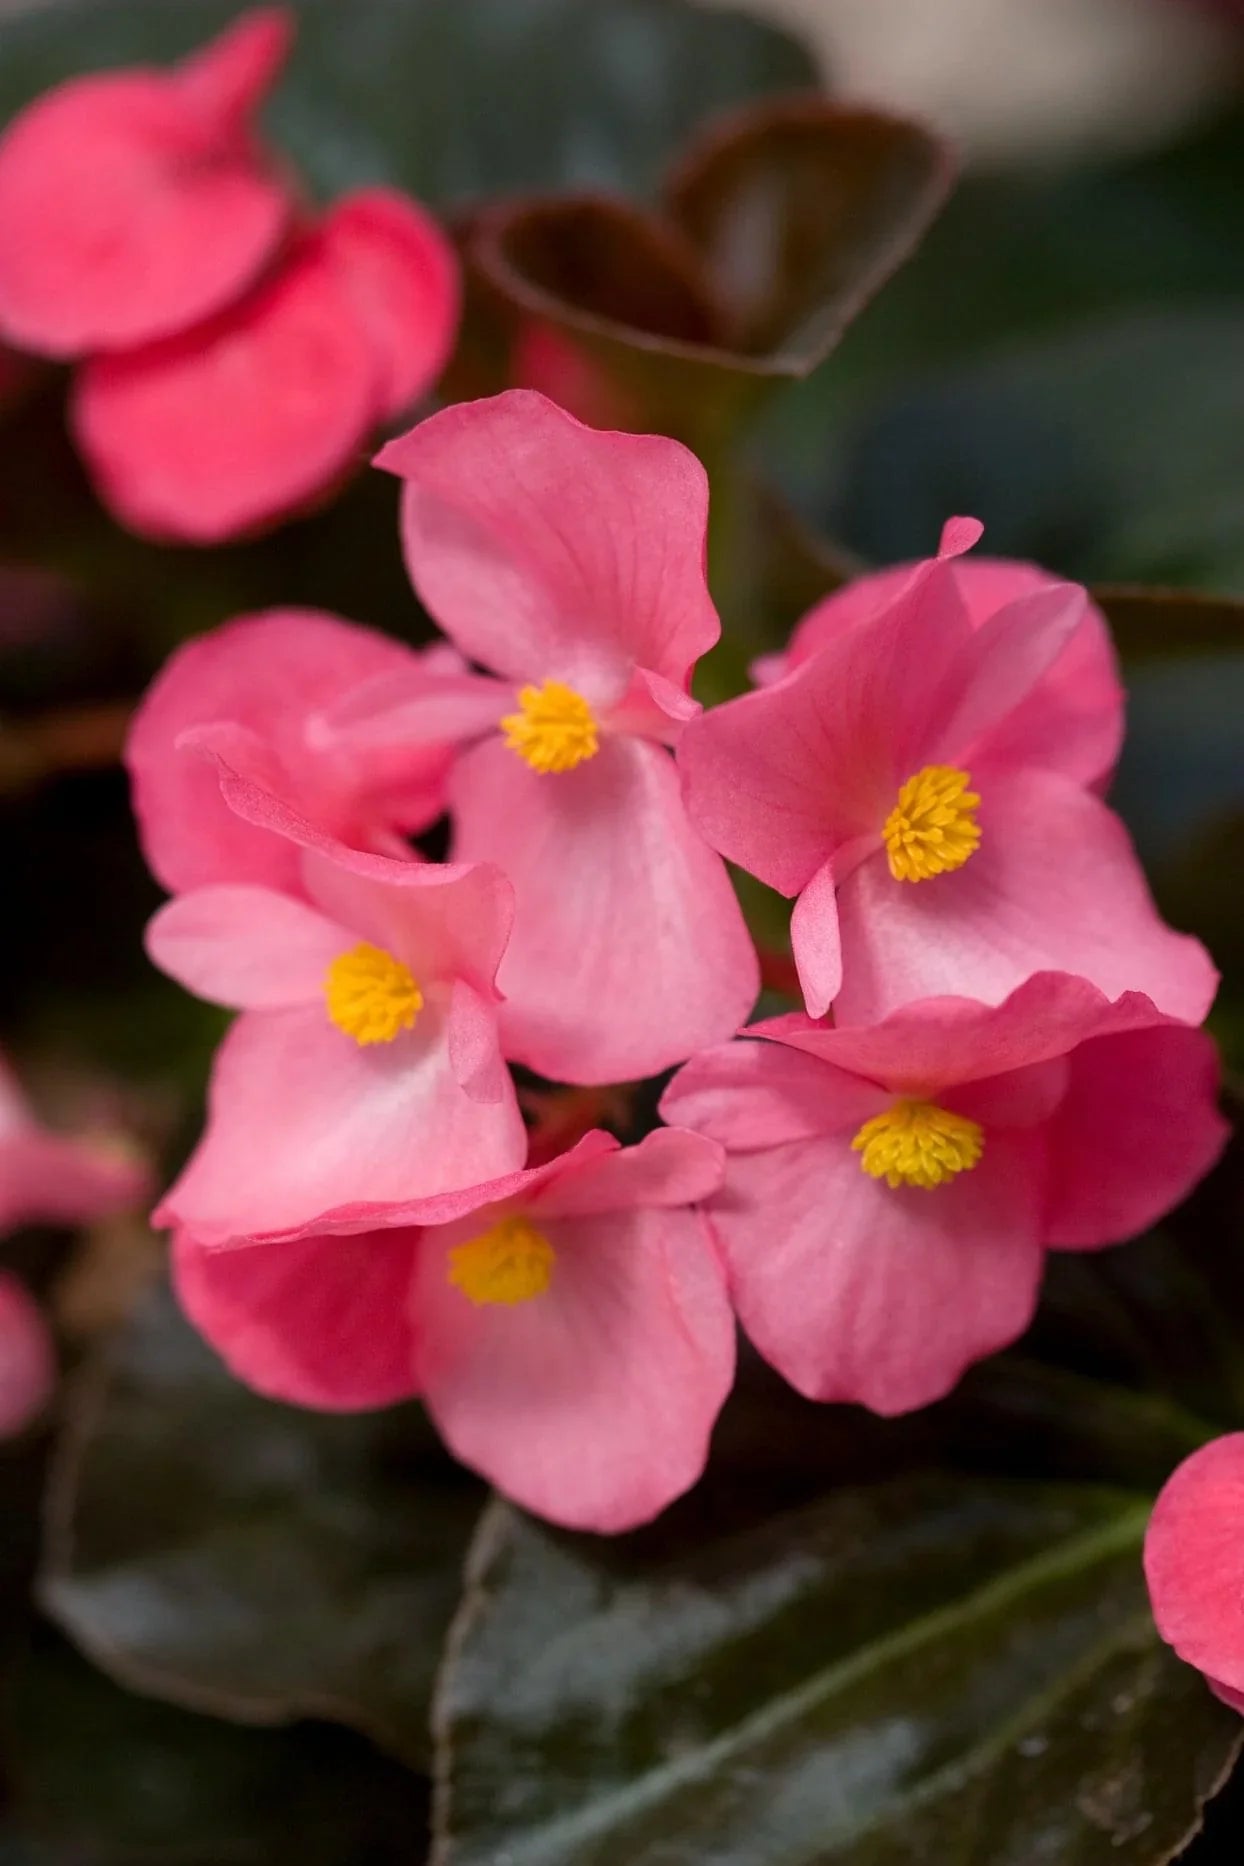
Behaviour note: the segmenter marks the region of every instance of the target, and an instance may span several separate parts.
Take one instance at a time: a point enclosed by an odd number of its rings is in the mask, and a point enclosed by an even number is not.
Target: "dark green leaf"
[[[416,1409],[342,1417],[304,1412],[259,1399],[234,1381],[161,1293],[130,1324],[82,1386],[54,1484],[43,1600],[55,1619],[96,1662],[132,1688],[238,1720],[274,1723],[312,1715],[354,1724],[401,1755],[419,1761],[425,1753],[427,1698],[446,1626],[460,1592],[461,1558],[482,1494],[442,1453]]]
[[[438,205],[525,188],[604,185],[648,188],[692,123],[761,93],[813,83],[811,60],[790,38],[740,12],[667,0],[462,0],[294,0],[299,42],[267,115],[273,136],[323,196],[365,183],[393,182]],[[79,71],[134,61],[163,62],[184,54],[239,13],[235,0],[63,0],[0,22],[0,120],[44,88]]]
[[[426,1809],[425,1784],[348,1732],[311,1725],[280,1732],[243,1730],[132,1696],[116,1687],[51,1635],[41,1638],[7,1683],[3,1708],[4,1809],[0,1814],[0,1858],[8,1866],[287,1866],[415,1866],[423,1856]]]
[[[1156,1640],[1138,1564],[1147,1503],[1114,1492],[926,1475],[838,1493],[753,1529],[674,1542],[659,1530],[612,1545],[555,1534],[497,1504],[483,1520],[474,1550],[471,1583],[438,1695],[441,1866],[615,1866],[679,1866],[710,1858],[719,1866],[924,1866],[937,1859],[963,1866],[1145,1866],[1166,1860],[1196,1826],[1199,1804],[1220,1782],[1240,1742],[1240,1723]]]

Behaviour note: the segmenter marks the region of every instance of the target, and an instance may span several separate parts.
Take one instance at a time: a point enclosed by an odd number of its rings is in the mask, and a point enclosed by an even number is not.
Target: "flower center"
[[[905,1185],[931,1189],[978,1164],[985,1144],[982,1129],[976,1122],[927,1101],[900,1099],[884,1112],[864,1122],[852,1142],[852,1149],[861,1153],[861,1168],[873,1178],[884,1179],[892,1189]]]
[[[512,1306],[542,1295],[550,1286],[556,1254],[547,1238],[524,1217],[510,1217],[501,1220],[486,1232],[455,1247],[449,1253],[448,1281],[476,1305],[497,1304]]]
[[[943,765],[925,766],[904,783],[883,830],[891,874],[898,880],[918,882],[961,867],[980,845],[981,833],[974,814],[981,797],[969,789],[969,773]]]
[[[519,711],[504,716],[500,722],[506,746],[520,756],[532,769],[540,773],[566,772],[595,755],[599,748],[597,724],[590,704],[578,692],[558,681],[547,678],[541,686],[526,685],[517,692]]]
[[[391,1042],[401,1031],[412,1029],[424,1003],[423,995],[408,967],[384,950],[365,941],[334,960],[325,979],[325,999],[330,1022],[361,1046]]]

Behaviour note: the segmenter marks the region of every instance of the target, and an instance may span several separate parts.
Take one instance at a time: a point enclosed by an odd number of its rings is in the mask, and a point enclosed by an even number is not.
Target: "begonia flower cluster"
[[[670,439],[589,429],[532,390],[445,408],[384,449],[377,464],[401,482],[401,538],[414,590],[445,639],[418,650],[327,614],[287,610],[240,618],[177,651],[134,720],[128,756],[142,841],[169,898],[149,929],[152,959],[186,987],[239,1013],[216,1059],[204,1134],[156,1214],[174,1234],[174,1275],[185,1311],[243,1380],[294,1404],[350,1409],[422,1396],[453,1452],[519,1502],[565,1525],[612,1532],[645,1521],[696,1481],[734,1372],[736,1316],[755,1345],[803,1394],[895,1413],[931,1402],[1030,1323],[1047,1250],[1090,1250],[1131,1237],[1185,1195],[1222,1146],[1213,1046],[1200,1028],[1217,981],[1205,951],[1159,919],[1125,830],[1102,798],[1121,744],[1122,696],[1105,622],[1084,592],[1030,566],[970,557],[980,526],[952,519],[935,558],[857,582],[817,607],[746,695],[704,712],[691,694],[693,672],[721,632],[704,573],[709,484],[695,456]],[[629,1146],[596,1129],[554,1153],[523,1122],[515,1070],[583,1095],[665,1076],[661,1126]],[[760,967],[726,861],[795,899],[790,929],[803,1006],[754,1023]],[[429,860],[419,840],[445,819],[450,860]]]
[[[326,494],[360,461],[369,434],[412,405],[438,377],[456,336],[460,292],[453,250],[432,218],[412,200],[389,188],[362,188],[315,214],[285,160],[263,143],[255,120],[290,51],[294,25],[290,13],[273,7],[250,12],[179,66],[102,72],[59,85],[20,113],[0,140],[0,338],[19,350],[76,364],[69,409],[73,432],[102,499],[125,525],[149,535],[208,544],[271,522]]]

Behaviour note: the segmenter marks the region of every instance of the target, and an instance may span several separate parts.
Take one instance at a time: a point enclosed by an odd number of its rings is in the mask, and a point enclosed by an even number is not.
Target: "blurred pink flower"
[[[646,1076],[733,1032],[752,1007],[758,984],[754,952],[724,866],[688,822],[668,746],[699,708],[688,692],[691,669],[720,633],[703,572],[708,486],[696,458],[671,439],[593,431],[533,391],[514,391],[442,411],[384,449],[378,462],[404,480],[403,537],[410,574],[425,605],[463,655],[496,671],[494,676],[461,675],[431,686],[414,667],[406,681],[377,681],[330,714],[324,741],[356,755],[467,742],[449,783],[456,859],[497,861],[515,882],[516,929],[500,974],[506,1052],[549,1076],[576,1083],[602,1083]]]
[[[300,848],[303,899],[252,884],[207,886],[180,895],[155,914],[147,947],[159,967],[199,995],[242,1012],[216,1055],[206,1134],[154,1216],[157,1224],[186,1227],[208,1243],[304,1224],[329,1211],[384,1200],[427,1198],[515,1169],[525,1160],[526,1135],[497,1037],[495,976],[512,923],[512,890],[500,871],[486,864],[442,866],[355,853],[309,826],[264,791],[237,781],[237,803]]]
[[[281,240],[293,206],[291,191],[255,138],[251,120],[288,55],[292,18],[283,9],[261,9],[244,16],[208,46],[172,70],[129,69],[78,78],[53,89],[20,113],[0,140],[0,333],[17,346],[59,358],[123,348],[165,336],[215,312],[248,287]]]
[[[521,1505],[568,1527],[614,1533],[646,1521],[694,1484],[705,1465],[711,1428],[733,1380],[734,1331],[720,1266],[703,1218],[691,1207],[720,1182],[721,1150],[696,1136],[663,1129],[627,1150],[598,1130],[553,1162],[450,1196],[348,1214],[349,1235],[339,1235],[340,1214],[289,1238],[211,1250],[183,1230],[174,1244],[174,1280],[187,1313],[241,1379],[277,1399],[329,1409],[369,1408],[420,1393],[452,1451]]]
[[[947,525],[940,556],[915,567],[889,602],[838,628],[779,682],[727,703],[687,725],[677,752],[691,819],[716,849],[782,893],[797,896],[790,930],[807,1011],[818,1017],[833,1003],[838,1022],[867,1022],[912,999],[955,991],[997,1003],[1037,970],[1060,969],[1089,978],[1109,995],[1142,989],[1165,1011],[1199,1023],[1213,998],[1217,975],[1201,944],[1166,927],[1157,915],[1124,827],[1083,781],[1103,769],[1117,742],[1119,696],[1083,589],[1042,579],[1019,595],[1010,571],[1001,580],[1009,599],[975,627],[964,596],[981,592],[953,561],[981,535],[975,520],[957,519]]]
[[[1146,1535],[1144,1563],[1153,1612],[1159,1633],[1183,1660],[1200,1670],[1217,1696],[1234,1709],[1244,1713],[1244,1548],[1244,1433],[1234,1433],[1204,1444],[1180,1465],[1159,1494]]]
[[[660,1105],[664,1118],[716,1139],[728,1151],[726,1181],[707,1209],[724,1251],[739,1319],[758,1348],[801,1392],[818,1400],[856,1401],[887,1415],[926,1405],[950,1390],[968,1364],[1017,1339],[1033,1315],[1046,1249],[1095,1249],[1137,1234],[1183,1197],[1214,1162],[1228,1132],[1216,1106],[1217,1063],[1210,1038],[1161,1015],[1143,995],[1131,992],[1112,1004],[1085,980],[1049,972],[1033,977],[996,1008],[951,996],[912,1003],[871,1027],[833,1029],[793,1014],[750,1027],[740,1040],[695,1058],[675,1076]]]
[[[19,1434],[45,1408],[57,1380],[55,1351],[42,1312],[22,1283],[8,1272],[0,1271],[0,1440]]]
[[[149,1181],[146,1166],[116,1135],[64,1136],[42,1127],[30,1109],[12,1072],[0,1061],[0,1235],[26,1223],[77,1224],[133,1206],[143,1198]]]

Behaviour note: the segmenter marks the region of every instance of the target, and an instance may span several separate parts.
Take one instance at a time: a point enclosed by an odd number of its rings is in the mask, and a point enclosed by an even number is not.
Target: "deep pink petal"
[[[254,732],[286,775],[289,788],[328,830],[354,842],[365,832],[369,801],[381,787],[377,775],[359,755],[339,759],[307,744],[307,721],[326,706],[370,680],[419,676],[420,659],[405,646],[368,629],[316,610],[275,610],[240,618],[179,647],[164,665],[136,711],[125,754],[144,851],[155,876],[173,891],[220,882],[258,882],[280,887],[297,885],[298,852],[244,822],[222,802],[216,770],[201,758],[176,748],[181,735],[194,726],[225,720]]]
[[[196,995],[230,1008],[275,1009],[320,999],[331,962],[357,942],[356,937],[302,901],[266,888],[226,885],[195,890],[166,903],[149,922],[145,944],[153,963]]]
[[[430,215],[409,198],[388,188],[371,188],[344,197],[335,204],[322,225],[326,253],[348,288],[371,342],[378,367],[379,415],[386,420],[401,413],[437,380],[451,351],[458,323],[460,295],[457,261],[448,239]]]
[[[1041,1271],[1039,1149],[1029,1138],[990,1133],[981,1163],[940,1188],[891,1188],[865,1174],[846,1134],[730,1157],[724,1191],[707,1208],[727,1260],[731,1291],[740,1322],[758,1349],[800,1391],[814,1399],[858,1402],[881,1414],[895,1414],[929,1404],[951,1390],[968,1365],[1010,1343],[1024,1331],[1034,1310]]]
[[[513,1093],[494,1105],[472,1099],[456,1080],[450,1060],[443,1005],[430,998],[413,1028],[388,1043],[362,1047],[334,1027],[322,1007],[242,1014],[219,1049],[213,1074],[207,1128],[193,1156],[159,1207],[157,1223],[187,1230],[207,1244],[310,1225],[321,1215],[349,1205],[421,1199],[471,1186],[520,1168],[526,1154],[526,1137]]]
[[[1115,654],[1104,615],[1086,596],[1081,622],[1044,678],[1006,719],[1006,745],[1012,762],[1045,765],[1086,783],[1098,784],[1115,766],[1123,736],[1123,697]],[[757,681],[767,685],[797,667],[841,633],[889,606],[909,581],[916,566],[907,564],[856,580],[812,609],[796,628],[786,654],[766,657],[752,670]],[[1025,562],[974,557],[957,559],[952,571],[971,625],[978,630],[1002,607],[1051,585],[1049,573]]]
[[[794,1048],[742,1039],[699,1054],[677,1072],[660,1101],[661,1118],[707,1135],[732,1152],[759,1150],[858,1128],[890,1102],[889,1093],[872,1083]]]
[[[719,623],[703,575],[709,484],[699,461],[679,443],[657,436],[598,432],[531,390],[511,390],[497,396],[444,409],[383,449],[377,463],[404,480],[403,533],[407,563],[416,589],[438,623],[467,657],[516,681],[560,679],[602,707],[623,696],[636,666],[647,667],[684,689],[696,660],[719,639]]]
[[[142,349],[88,359],[76,379],[70,411],[73,430],[104,502],[126,526],[150,536],[204,544],[215,543],[276,521],[325,491],[358,460],[378,407],[377,370],[371,343],[347,291],[316,240],[309,236],[276,272],[210,322]]]
[[[291,190],[250,134],[248,118],[275,77],[289,43],[286,15],[267,11],[246,16],[178,73],[132,69],[75,79],[40,97],[15,119],[0,142],[0,330],[18,346],[55,357],[140,345],[184,329],[233,301],[249,285],[278,244],[292,205]]]
[[[409,1301],[417,1241],[415,1233],[395,1230],[348,1236],[315,1237],[289,1242],[208,1249],[183,1231],[173,1240],[173,1284],[184,1312],[240,1380],[271,1399],[327,1410],[347,1411],[384,1406],[416,1394],[415,1343]]]
[[[749,1012],[759,988],[755,954],[725,868],[693,830],[683,809],[674,764],[664,749],[641,741],[606,738],[597,755],[570,772],[538,775],[496,739],[480,744],[460,761],[453,782],[456,857],[497,862],[513,880],[518,905],[514,932],[497,980],[507,999],[501,1014],[507,1053],[552,1078],[575,1083],[606,1083],[646,1077],[733,1033]]]
[[[615,1533],[647,1521],[695,1483],[706,1462],[710,1432],[734,1376],[734,1332],[721,1271],[703,1220],[690,1212],[648,1210],[551,1220],[543,1227],[556,1252],[551,1285],[545,1293],[517,1306],[476,1306],[448,1280],[448,1250],[470,1224],[424,1234],[416,1272],[414,1312],[424,1349],[420,1369],[426,1402],[452,1451],[521,1505],[567,1527]]]
[[[45,1408],[54,1388],[57,1374],[56,1357],[44,1315],[23,1284],[8,1271],[0,1271],[0,1439],[7,1439],[22,1431]]]
[[[785,894],[797,894],[835,852],[862,837],[879,837],[902,783],[927,761],[923,751],[960,696],[971,669],[962,652],[970,637],[949,564],[934,562],[914,574],[897,600],[876,618],[841,634],[784,681],[714,708],[685,726],[677,755],[691,817],[715,849]]]
[[[645,1208],[672,1208],[701,1202],[720,1187],[724,1169],[724,1154],[715,1142],[697,1134],[669,1126],[649,1133],[635,1146],[570,1162],[527,1195],[531,1210],[543,1216],[578,1217]]]
[[[917,884],[894,880],[882,851],[862,863],[839,888],[837,898],[843,956],[843,984],[834,1013],[841,1023],[869,1023],[909,1000],[950,993],[997,1003],[1036,971],[1058,970],[1081,975],[1112,997],[1133,989],[1147,994],[1161,1010],[1195,1024],[1202,1020],[1213,998],[1218,976],[1200,942],[1167,928],[1156,911],[1128,836],[1119,819],[1097,798],[1062,776],[1035,770],[980,773],[982,845],[960,869]]]
[[[1147,1532],[1144,1554],[1145,1572],[1158,1631],[1183,1660],[1203,1671],[1216,1691],[1237,1708],[1244,1707],[1239,1694],[1244,1693],[1244,1545],[1244,1433],[1234,1433],[1202,1446],[1180,1465],[1159,1495]]]
[[[1056,1116],[1050,1138],[1051,1191],[1046,1241],[1062,1248],[1092,1248],[1126,1239],[1145,1229],[1186,1196],[1219,1157],[1230,1131],[1217,1106],[1219,1068],[1214,1044],[1203,1032],[1170,1024],[1084,1043],[1072,1057],[1068,1089]]]

